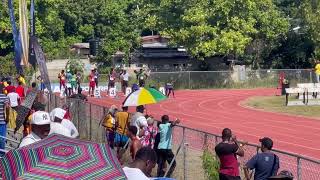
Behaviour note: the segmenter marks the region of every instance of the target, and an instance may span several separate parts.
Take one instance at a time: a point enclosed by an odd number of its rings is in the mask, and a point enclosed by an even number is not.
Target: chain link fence
[[[177,165],[173,176],[177,179],[195,179],[199,180],[206,179],[206,175],[202,166],[202,155],[204,146],[214,152],[214,148],[221,140],[221,136],[181,126],[175,126],[173,133],[174,150],[179,149],[179,145],[182,144],[179,152],[176,157]],[[92,104],[84,101],[73,99],[69,99],[65,100],[53,95],[49,99],[47,106],[49,111],[55,107],[60,107],[67,102],[69,106],[73,122],[79,131],[81,139],[89,140],[102,143],[106,141],[105,134],[105,130],[101,125],[101,118],[108,112],[108,107]],[[320,160],[314,160],[309,158],[279,150],[272,150],[280,157],[280,170],[288,170],[293,173],[296,179],[301,180],[320,180]],[[249,144],[245,146],[245,156],[239,159],[240,166],[242,166],[253,156],[258,152],[260,146],[253,144]]]

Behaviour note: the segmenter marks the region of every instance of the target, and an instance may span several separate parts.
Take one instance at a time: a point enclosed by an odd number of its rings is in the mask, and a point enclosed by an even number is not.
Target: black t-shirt
[[[238,149],[238,145],[234,144],[224,143],[219,143],[215,148],[216,153],[218,156],[225,155],[234,154],[236,153]]]

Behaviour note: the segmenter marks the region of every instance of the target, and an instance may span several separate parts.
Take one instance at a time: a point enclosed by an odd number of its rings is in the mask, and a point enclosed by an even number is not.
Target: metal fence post
[[[301,158],[299,157],[297,157],[297,178],[298,180],[302,180],[301,165]]]
[[[310,79],[310,83],[312,83],[312,71],[309,72]]]
[[[183,162],[184,176],[184,180],[187,180],[187,163],[186,156],[187,158],[186,149],[185,134],[185,127],[183,127],[183,134],[182,132],[183,136]]]
[[[77,125],[77,129],[79,130],[80,124],[80,111],[81,109],[80,104],[80,100],[76,100],[77,106],[77,108],[75,108],[77,113],[77,121],[78,119],[77,123],[78,121]]]
[[[89,112],[90,110],[89,114],[90,118],[89,119],[89,137],[90,139],[88,140],[92,140],[92,106],[90,102],[89,104]]]
[[[208,147],[208,136],[206,132],[204,135],[204,140],[203,149],[209,148]]]
[[[188,71],[188,84],[190,90],[191,88],[191,73],[192,72]]]

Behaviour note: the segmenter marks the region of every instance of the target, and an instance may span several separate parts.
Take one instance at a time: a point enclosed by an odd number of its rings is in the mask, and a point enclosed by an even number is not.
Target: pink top
[[[149,146],[149,147],[153,148],[155,140],[156,135],[158,132],[158,128],[154,126],[147,126],[149,127],[144,127],[144,135],[141,140],[141,143],[143,147]]]

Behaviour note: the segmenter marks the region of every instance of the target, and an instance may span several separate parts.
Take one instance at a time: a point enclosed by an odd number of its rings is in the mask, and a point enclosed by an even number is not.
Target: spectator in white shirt
[[[56,108],[51,111],[50,115],[52,123],[51,124],[50,134],[56,133],[57,134],[63,135],[68,137],[75,138],[79,135],[78,131],[74,125],[70,120],[64,119],[63,118],[66,113],[66,111],[60,108]]]
[[[38,111],[32,114],[31,127],[31,133],[22,139],[21,143],[20,143],[19,147],[23,147],[41,140],[48,136],[48,134],[50,130],[50,117],[48,113],[43,111]]]
[[[20,103],[20,96],[18,95],[19,94],[14,91],[16,90],[12,90],[9,94],[8,92],[7,98],[8,97],[10,101],[10,104],[11,108],[15,109]]]
[[[123,170],[128,180],[149,180],[148,176],[149,177],[151,177],[151,173],[156,164],[157,160],[157,156],[155,151],[149,147],[144,147],[138,150],[134,161],[127,166],[129,167],[124,167]]]
[[[129,76],[130,77],[129,73],[125,70],[123,70],[123,71],[120,77],[121,77],[122,81],[121,86],[122,84],[122,91],[125,95],[126,92],[126,88],[128,87]]]
[[[140,132],[141,132],[143,128],[148,127],[147,119],[145,117],[143,113],[144,113],[144,106],[141,105],[136,107],[136,112],[132,117],[131,119],[130,126],[136,126],[138,130],[137,134],[140,138]]]

